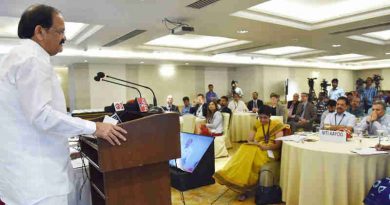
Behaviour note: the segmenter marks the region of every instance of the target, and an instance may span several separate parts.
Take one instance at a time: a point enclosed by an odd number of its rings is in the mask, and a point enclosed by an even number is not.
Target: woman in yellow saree
[[[283,136],[283,130],[285,126],[282,122],[275,120],[270,120],[271,108],[265,105],[259,112],[259,120],[257,120],[248,139],[248,143],[242,144],[237,151],[221,170],[217,171],[213,176],[218,183],[222,185],[225,185],[232,190],[241,194],[238,199],[241,201],[246,199],[246,194],[244,193],[251,191],[258,184],[259,172],[262,166],[268,162],[274,160],[278,160],[280,156],[281,141],[275,141],[276,138]]]

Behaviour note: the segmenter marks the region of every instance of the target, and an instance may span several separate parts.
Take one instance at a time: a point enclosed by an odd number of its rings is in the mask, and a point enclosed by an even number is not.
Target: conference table
[[[308,142],[303,142],[283,141],[282,150],[280,184],[283,194],[282,199],[286,204],[297,205],[361,205],[364,198],[375,181],[382,178],[390,176],[390,154],[371,155],[363,156],[350,151],[356,148],[376,146],[378,139],[360,138],[355,138],[350,141],[343,143],[326,142],[322,141]],[[313,137],[318,140],[318,135]]]

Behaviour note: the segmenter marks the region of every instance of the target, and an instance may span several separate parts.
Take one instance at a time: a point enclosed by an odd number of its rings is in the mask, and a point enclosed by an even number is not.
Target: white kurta
[[[11,50],[0,62],[0,110],[0,198],[8,205],[30,205],[48,197],[68,194],[71,190],[71,184],[69,180],[71,169],[67,137],[74,135],[95,133],[96,128],[95,123],[77,118],[72,118],[66,114],[65,99],[58,79],[50,63],[50,57],[45,50],[32,40],[23,40],[23,44]]]
[[[229,102],[228,107],[233,112],[247,112],[248,110],[247,106],[246,105],[243,101],[240,100],[237,102],[233,100]]]

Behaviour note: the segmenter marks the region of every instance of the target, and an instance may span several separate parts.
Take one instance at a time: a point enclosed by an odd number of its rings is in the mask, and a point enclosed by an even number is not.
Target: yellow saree
[[[274,150],[273,153],[276,159],[269,158],[267,151],[261,150],[258,146],[249,144],[242,144],[234,155],[221,170],[217,171],[213,176],[219,184],[228,186],[231,189],[238,192],[243,193],[252,189],[256,186],[258,182],[259,172],[262,166],[268,162],[272,160],[279,159],[280,155],[280,150]],[[269,130],[270,138],[268,142],[275,144],[275,135],[284,129],[285,125],[280,122],[275,120],[271,120]],[[258,120],[252,130],[256,131],[255,138],[256,141],[262,144],[267,144],[265,141],[261,122]],[[268,124],[263,126],[266,133],[268,130]]]

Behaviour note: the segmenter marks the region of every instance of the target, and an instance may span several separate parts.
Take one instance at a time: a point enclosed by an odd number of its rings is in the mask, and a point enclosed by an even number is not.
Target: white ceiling
[[[34,2],[49,4],[61,10],[66,21],[85,24],[67,44],[63,53],[53,59],[55,63],[60,65],[84,62],[131,63],[138,63],[143,60],[146,64],[165,63],[184,64],[188,62],[192,65],[214,64],[234,66],[251,65],[273,65],[343,69],[362,69],[384,67],[390,67],[389,55],[390,49],[385,31],[390,29],[390,0],[384,0],[277,0],[222,0],[200,9],[185,7],[196,0],[128,0],[86,0],[74,2],[55,0]],[[17,20],[25,9],[32,4],[32,0],[0,0],[0,55],[19,42],[12,33],[16,28]],[[164,18],[188,24],[195,28],[195,32],[185,36],[172,36],[162,21]],[[147,31],[111,47],[102,46],[136,29]],[[300,47],[312,49],[276,54],[269,54],[261,51],[281,47],[296,48]],[[371,57],[363,62],[354,57],[342,60],[327,59],[319,57],[340,55],[353,54]],[[256,18],[251,19],[241,15],[248,14]],[[244,29],[249,32],[237,32]],[[332,47],[336,44],[342,45],[339,47]],[[205,41],[205,36],[212,38]]]

